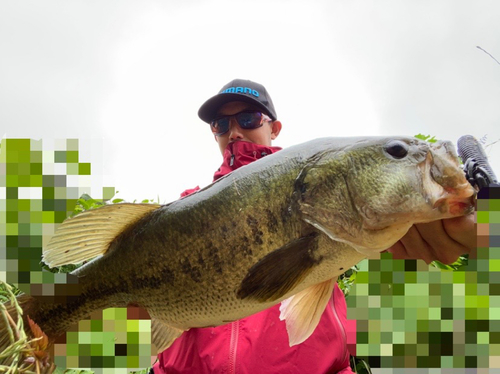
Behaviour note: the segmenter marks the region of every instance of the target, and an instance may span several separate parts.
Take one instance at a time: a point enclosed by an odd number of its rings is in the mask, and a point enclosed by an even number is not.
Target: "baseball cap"
[[[277,120],[277,117],[272,100],[264,86],[258,83],[249,80],[235,79],[222,87],[218,94],[207,100],[200,108],[197,115],[205,122],[210,123],[215,117],[220,107],[228,102],[237,101],[245,102],[255,105],[271,118],[273,121]]]

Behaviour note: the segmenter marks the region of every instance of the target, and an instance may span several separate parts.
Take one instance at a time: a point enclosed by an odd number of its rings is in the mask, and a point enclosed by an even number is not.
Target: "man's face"
[[[218,142],[221,153],[222,154],[229,143],[242,140],[261,145],[270,146],[272,141],[277,137],[281,129],[281,124],[278,120],[273,122],[269,121],[264,122],[263,126],[256,129],[242,129],[237,122],[235,118],[231,118],[229,131],[220,136],[215,136],[216,141]],[[229,102],[222,106],[217,112],[217,116],[232,115],[247,110],[261,111],[256,107],[248,103],[242,102]]]

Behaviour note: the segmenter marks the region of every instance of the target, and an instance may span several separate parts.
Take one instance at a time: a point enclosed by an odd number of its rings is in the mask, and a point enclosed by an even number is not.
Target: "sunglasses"
[[[265,121],[271,121],[271,118],[265,114],[261,112],[249,111],[243,111],[233,115],[223,116],[218,117],[211,121],[210,125],[213,133],[217,136],[221,136],[229,131],[230,123],[231,118],[235,118],[239,126],[243,129],[256,129],[262,126]]]

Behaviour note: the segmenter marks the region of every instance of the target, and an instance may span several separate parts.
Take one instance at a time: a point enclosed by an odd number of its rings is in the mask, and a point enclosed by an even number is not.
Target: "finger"
[[[393,259],[405,259],[409,258],[406,249],[402,243],[403,242],[399,241],[386,250],[391,253],[393,257]]]
[[[459,217],[443,220],[444,229],[446,232],[453,240],[467,248],[467,253],[476,248],[477,248],[477,233],[476,226],[473,214],[462,217]]]
[[[415,225],[416,228],[421,238],[427,245],[428,254],[427,259],[437,260],[446,264],[450,264],[456,261],[460,255],[469,252],[469,249],[449,236],[445,229],[443,220]]]
[[[425,241],[417,227],[417,225],[413,225],[405,236],[400,240],[406,249],[407,254],[409,259],[422,259],[428,264],[434,260],[435,260],[435,253],[426,241]]]

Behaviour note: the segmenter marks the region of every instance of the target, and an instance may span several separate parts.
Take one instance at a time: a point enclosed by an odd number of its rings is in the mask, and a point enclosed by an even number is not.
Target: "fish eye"
[[[385,145],[384,149],[388,154],[397,159],[401,159],[407,156],[409,147],[406,143],[398,140],[392,140]]]

